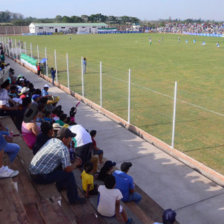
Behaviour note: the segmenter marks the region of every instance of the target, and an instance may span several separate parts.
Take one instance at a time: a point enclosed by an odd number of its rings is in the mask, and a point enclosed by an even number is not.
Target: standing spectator
[[[56,70],[52,67],[50,70],[51,75],[52,79],[52,85],[54,85],[55,76],[56,72]]]
[[[83,59],[83,74],[86,74],[87,61],[85,57]]]
[[[176,220],[176,212],[174,210],[170,209],[166,209],[163,213],[162,217],[163,223],[159,223],[155,222],[154,224],[174,224]]]
[[[38,63],[37,67],[37,71],[38,77],[40,75],[41,71],[40,63]]]
[[[115,185],[115,177],[111,175],[110,175],[106,177],[104,183],[106,185],[100,185],[98,189],[99,193],[99,200],[97,208],[97,211],[102,215],[108,217],[112,217],[116,215],[117,218],[120,219],[120,213],[123,219],[124,223],[129,224],[133,223],[132,222],[132,219],[129,218],[128,220],[126,212],[124,209],[120,204],[120,200],[122,199],[122,195],[119,189],[114,189]]]
[[[129,162],[125,162],[121,164],[121,172],[120,170],[116,170],[113,174],[115,176],[116,180],[116,188],[118,188],[122,193],[123,197],[122,201],[127,202],[133,201],[137,203],[140,202],[141,198],[142,198],[140,194],[134,191],[134,182],[132,177],[127,174],[129,170],[132,165],[133,164]]]
[[[29,169],[33,180],[34,181],[39,184],[45,184],[56,183],[56,186],[59,192],[66,188],[68,200],[72,204],[81,204],[85,202],[85,198],[79,198],[77,190],[76,180],[72,171],[77,167],[80,163],[79,159],[75,161],[73,165],[72,163],[71,165],[69,152],[68,148],[71,142],[71,138],[76,136],[70,130],[66,128],[62,128],[58,134],[58,138],[53,138],[48,141],[37,153],[33,158],[30,165]]]

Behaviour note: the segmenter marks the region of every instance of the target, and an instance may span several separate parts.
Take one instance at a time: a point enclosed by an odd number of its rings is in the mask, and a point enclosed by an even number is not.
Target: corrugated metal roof
[[[81,27],[85,26],[85,27],[89,26],[93,27],[91,26],[108,26],[107,24],[103,23],[32,23],[29,25],[34,24],[36,26],[43,26],[41,27],[50,26],[48,27],[56,26],[67,27],[65,26],[74,27]]]

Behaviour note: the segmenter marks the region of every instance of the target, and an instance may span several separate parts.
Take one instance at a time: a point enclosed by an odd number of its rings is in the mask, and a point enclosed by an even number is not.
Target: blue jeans
[[[142,197],[139,193],[135,192],[131,194],[130,194],[128,199],[123,202],[129,202],[133,201],[137,203],[139,203],[142,198]]]
[[[66,190],[68,199],[71,204],[75,203],[78,198],[78,195],[76,181],[74,176],[72,172],[67,172],[61,169],[57,169],[52,172],[48,174],[45,174],[31,175],[32,179],[38,184],[48,184],[55,183],[56,181],[56,185],[57,189],[59,192],[64,189]]]
[[[10,162],[13,162],[15,159],[20,149],[20,146],[18,144],[12,143],[7,143],[5,147],[4,148],[4,152],[7,153],[8,157],[9,155]]]

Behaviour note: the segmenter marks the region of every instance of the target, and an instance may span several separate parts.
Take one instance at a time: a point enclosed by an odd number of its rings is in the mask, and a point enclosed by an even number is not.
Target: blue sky
[[[8,10],[12,12],[17,12],[22,14],[26,17],[31,16],[39,18],[52,18],[58,15],[65,15],[70,16],[75,15],[79,16],[84,14],[87,15],[99,13],[106,15],[111,15],[120,16],[125,15],[137,17],[141,19],[151,20],[173,18],[178,18],[182,19],[191,18],[196,18],[220,20],[224,20],[224,0],[78,0],[40,0],[36,1],[30,0],[1,0],[0,11]]]

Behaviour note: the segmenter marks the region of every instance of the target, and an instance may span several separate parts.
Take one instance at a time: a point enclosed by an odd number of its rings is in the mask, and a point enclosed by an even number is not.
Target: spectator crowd
[[[15,76],[12,69],[8,77],[0,83],[0,116],[10,116],[15,124],[28,148],[33,151],[33,157],[30,163],[29,170],[33,182],[40,184],[46,184],[55,183],[58,191],[66,190],[68,200],[72,204],[82,204],[86,202],[86,199],[92,195],[98,195],[98,201],[97,210],[100,215],[110,217],[116,216],[118,219],[122,219],[124,223],[132,223],[132,219],[127,217],[127,213],[120,203],[121,199],[124,203],[132,201],[139,203],[142,198],[140,194],[136,192],[133,178],[127,173],[133,164],[129,162],[123,162],[120,167],[120,171],[115,169],[116,163],[109,160],[105,161],[103,157],[103,150],[98,147],[95,139],[97,132],[96,130],[87,131],[81,124],[77,124],[75,117],[79,103],[70,109],[69,115],[65,113],[61,105],[58,105],[60,99],[48,93],[50,85],[45,84],[42,89],[37,88],[22,75]],[[18,144],[13,143],[13,133],[0,123],[0,178],[14,177],[18,175],[19,171],[11,169],[3,164],[3,156],[5,152],[8,156],[10,163],[14,161],[19,152],[20,148]],[[76,180],[72,171],[75,169],[81,169],[82,187],[85,197],[80,197],[78,193]],[[95,184],[96,178],[101,182],[100,187]],[[175,221],[174,213],[165,216],[170,217]],[[4,58],[1,62],[2,67],[6,66]],[[1,45],[1,54],[4,54],[4,50]]]

